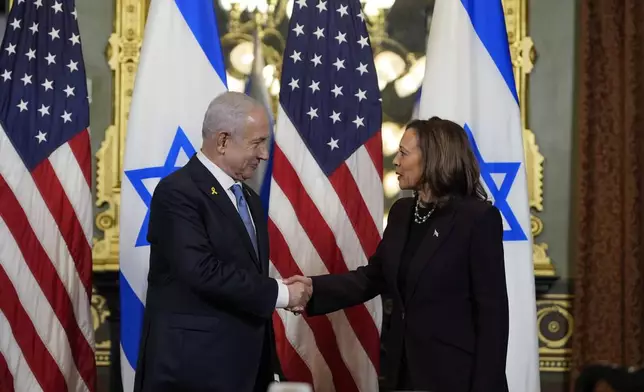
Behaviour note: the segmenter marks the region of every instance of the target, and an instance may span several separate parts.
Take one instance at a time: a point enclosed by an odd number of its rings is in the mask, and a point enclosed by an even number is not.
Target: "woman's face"
[[[415,128],[409,128],[404,133],[401,139],[398,151],[393,161],[398,178],[399,186],[402,190],[418,190],[422,175],[423,168],[421,151],[418,144]]]

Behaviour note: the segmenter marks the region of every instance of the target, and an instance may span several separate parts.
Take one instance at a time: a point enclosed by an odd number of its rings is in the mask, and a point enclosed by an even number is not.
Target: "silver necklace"
[[[430,216],[431,216],[434,211],[436,207],[436,203],[425,215],[421,215],[419,211],[420,202],[418,198],[415,205],[414,218],[414,222],[418,224],[420,224],[425,223]]]

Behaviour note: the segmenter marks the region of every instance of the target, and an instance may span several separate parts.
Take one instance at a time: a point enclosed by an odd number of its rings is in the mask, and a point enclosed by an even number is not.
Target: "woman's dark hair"
[[[415,131],[422,158],[422,169],[421,184],[428,186],[435,201],[441,203],[453,198],[466,197],[474,197],[481,200],[488,200],[487,194],[480,181],[480,169],[476,158],[471,148],[470,142],[464,129],[454,122],[437,117],[433,117],[428,120],[414,120],[407,125],[406,129]]]

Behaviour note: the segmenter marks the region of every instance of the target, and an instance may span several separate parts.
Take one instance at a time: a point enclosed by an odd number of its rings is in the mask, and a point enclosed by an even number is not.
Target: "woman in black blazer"
[[[414,190],[415,197],[399,199],[390,209],[387,227],[379,246],[367,265],[345,274],[290,278],[285,280],[312,283],[313,295],[305,310],[309,316],[325,314],[362,303],[384,292],[389,292],[394,302],[387,345],[387,361],[383,366],[389,389],[441,392],[508,392],[505,374],[509,318],[504,264],[502,219],[498,210],[489,202],[480,181],[479,167],[463,128],[453,122],[434,117],[428,120],[415,120],[407,126],[394,162],[401,190]]]

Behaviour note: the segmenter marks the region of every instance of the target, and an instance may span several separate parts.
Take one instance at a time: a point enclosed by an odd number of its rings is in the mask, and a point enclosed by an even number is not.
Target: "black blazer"
[[[346,274],[313,277],[313,296],[307,307],[308,315],[324,314],[362,303],[384,292],[390,292],[394,302],[388,339],[385,343],[387,355],[382,371],[386,374],[388,390],[397,387],[402,354],[406,354],[407,372],[415,389],[436,392],[508,392],[505,374],[509,321],[502,237],[503,233],[502,220],[499,211],[489,203],[473,199],[454,200],[435,212],[426,235],[411,260],[406,279],[406,292],[399,292],[397,283],[400,260],[406,241],[414,209],[415,198],[405,198],[397,201],[390,210],[387,227],[375,254],[370,259],[368,265]]]
[[[239,214],[224,190],[204,165],[194,156],[187,165],[160,181],[154,193],[151,204],[148,239],[151,245],[147,298],[134,391],[233,391],[238,392],[265,391],[278,367],[271,317],[275,308],[278,290],[276,281],[268,276],[268,241],[267,226],[259,197],[245,185],[244,192],[254,220],[258,239],[259,259],[256,254]]]

